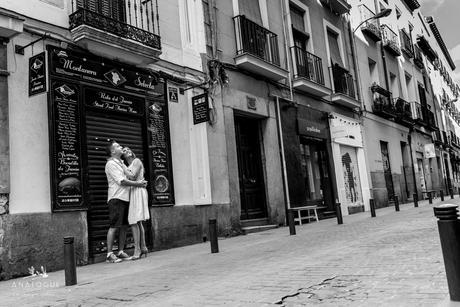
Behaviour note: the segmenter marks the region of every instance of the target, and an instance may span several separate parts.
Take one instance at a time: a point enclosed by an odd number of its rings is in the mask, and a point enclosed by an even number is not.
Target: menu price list
[[[148,127],[150,140],[149,149],[151,156],[151,162],[152,170],[151,174],[153,203],[158,204],[169,203],[173,202],[171,159],[169,145],[169,127],[167,103],[163,101],[154,100],[156,101],[149,101],[148,114]]]
[[[83,203],[82,190],[82,173],[80,131],[79,88],[79,86],[71,83],[57,81],[52,83],[52,101],[54,120],[53,128],[54,132],[53,149],[54,153],[53,157],[54,171],[54,209],[60,209],[80,207]]]

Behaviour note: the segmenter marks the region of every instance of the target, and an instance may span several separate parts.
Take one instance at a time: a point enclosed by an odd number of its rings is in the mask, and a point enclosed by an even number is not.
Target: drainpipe
[[[286,23],[285,19],[287,15],[286,10],[287,9],[283,6],[286,5],[287,7],[288,3],[287,0],[281,3],[281,8],[283,17],[282,18],[283,35],[284,39],[284,44],[286,56],[286,62],[288,70],[288,80],[290,92],[290,100],[293,101],[293,92],[291,74],[292,70],[291,67],[291,63],[292,57],[289,51],[289,48],[287,42],[288,38],[286,32]]]
[[[285,205],[285,208],[286,220],[288,216],[288,211],[291,207],[290,202],[288,182],[285,154],[284,149],[283,134],[282,130],[280,110],[279,103],[279,97],[275,96],[276,119],[276,121],[278,132],[279,149],[280,151],[282,172],[283,176],[283,185]]]

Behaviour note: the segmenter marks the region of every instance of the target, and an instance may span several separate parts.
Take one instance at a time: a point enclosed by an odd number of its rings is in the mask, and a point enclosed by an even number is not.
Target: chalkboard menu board
[[[154,204],[172,204],[174,201],[172,170],[170,140],[170,136],[168,114],[168,104],[163,100],[154,100],[148,99],[148,120],[149,142],[149,150],[151,165],[150,184],[151,188],[152,202]]]
[[[200,95],[192,97],[192,99],[193,121],[195,125],[201,123],[209,121],[209,110],[208,97],[207,93],[205,93]]]
[[[55,121],[50,121],[52,136],[52,155],[50,155],[52,168],[53,211],[59,211],[73,209],[84,209],[82,179],[81,143],[80,138],[80,117],[79,86],[71,82],[54,80],[51,82],[50,95],[50,110]]]

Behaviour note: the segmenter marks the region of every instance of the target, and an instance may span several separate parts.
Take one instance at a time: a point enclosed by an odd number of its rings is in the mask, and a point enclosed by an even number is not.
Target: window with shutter
[[[77,7],[86,9],[117,20],[120,21],[125,22],[125,0],[77,0]]]
[[[327,32],[328,41],[330,56],[333,64],[337,64],[342,67],[344,67],[344,66],[341,55],[340,50],[338,39],[338,34],[328,29]]]

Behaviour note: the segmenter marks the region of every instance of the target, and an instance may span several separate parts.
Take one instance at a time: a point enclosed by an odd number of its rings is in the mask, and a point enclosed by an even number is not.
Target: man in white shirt
[[[129,224],[128,218],[130,190],[130,186],[142,187],[146,187],[147,181],[133,181],[128,179],[129,171],[121,159],[123,148],[116,141],[110,141],[106,148],[106,152],[108,157],[105,167],[105,171],[108,183],[108,203],[110,227],[107,234],[107,262],[116,263],[125,260],[131,259],[123,250],[126,239],[126,229]],[[118,253],[116,256],[112,251],[113,243],[117,229],[119,230]]]

